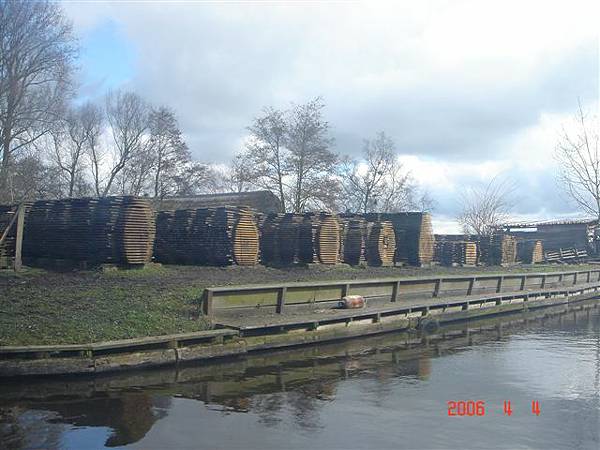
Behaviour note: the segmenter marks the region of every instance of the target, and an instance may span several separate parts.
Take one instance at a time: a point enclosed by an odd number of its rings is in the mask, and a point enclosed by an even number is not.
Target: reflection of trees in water
[[[34,448],[55,449],[60,447],[61,438],[63,430],[63,426],[56,426],[48,425],[48,416],[52,417],[55,414],[33,410],[29,410],[19,407],[13,407],[4,409],[0,408],[0,448],[9,450],[13,450],[29,448]]]
[[[31,437],[44,436],[44,441],[33,447],[52,448],[59,448],[64,427],[58,426],[47,426],[44,430],[40,430],[41,424],[69,424],[75,426],[110,427],[112,432],[105,444],[109,447],[120,446],[133,443],[144,437],[156,420],[166,416],[171,403],[171,397],[152,397],[145,393],[121,393],[115,397],[99,397],[66,402],[58,402],[35,404],[35,411],[44,411],[44,418],[35,417],[28,420],[27,414],[33,414],[34,410],[25,411],[18,408],[2,410],[0,418],[0,441],[10,449],[26,448],[31,446],[29,441]]]

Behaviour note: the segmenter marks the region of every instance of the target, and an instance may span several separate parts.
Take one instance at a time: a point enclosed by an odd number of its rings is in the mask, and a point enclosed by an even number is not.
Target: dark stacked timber
[[[517,260],[517,240],[514,236],[503,234],[493,234],[492,236],[486,237],[482,237],[479,243],[480,247],[480,258],[488,265],[499,265],[514,264]]]
[[[299,260],[304,263],[319,263],[327,265],[333,265],[339,262],[340,248],[340,225],[336,217],[327,213],[314,214],[313,212],[305,214],[300,227],[299,234]]]
[[[374,266],[390,266],[394,264],[394,258],[396,251],[396,242],[394,229],[392,223],[388,221],[379,221],[370,224],[370,228],[368,237],[366,254],[368,264]]]
[[[533,264],[540,263],[544,261],[544,254],[543,245],[541,240],[517,240],[517,259],[522,262],[528,264]]]
[[[364,215],[370,222],[374,219],[390,221],[393,225],[398,243],[395,258],[395,262],[402,262],[417,266],[432,263],[434,256],[434,246],[435,242],[430,214],[425,212],[401,212],[399,213],[371,214]]]
[[[26,214],[23,248],[24,257],[58,260],[84,261],[93,264],[112,263],[122,265],[143,265],[151,260],[155,233],[154,214],[150,203],[145,199],[134,197],[108,197],[104,198],[87,198],[37,201],[30,206]]]
[[[441,264],[450,266],[453,265],[462,265],[473,266],[477,264],[478,255],[477,248],[477,243],[470,241],[446,241],[444,242],[436,243],[438,255],[438,260]]]
[[[366,252],[368,233],[367,221],[361,217],[356,216],[352,217],[341,217],[341,245],[340,254],[343,262],[350,265],[358,265],[366,262]]]
[[[588,257],[587,249],[579,248],[574,248],[561,248],[557,250],[548,251],[544,253],[544,261],[551,263],[555,262],[560,263],[579,263],[584,262]]]
[[[0,269],[12,267],[15,254],[16,234],[16,227],[12,226],[2,244],[0,244]],[[0,206],[0,237],[3,235],[6,229],[13,219],[17,211],[18,206]]]
[[[259,257],[259,235],[254,213],[249,209],[242,207],[221,207],[219,208],[204,208],[159,212],[156,219],[157,235],[155,245],[155,256],[157,261],[165,263],[224,266],[229,265],[257,265]]]
[[[283,214],[276,214],[272,213],[267,215],[260,215],[259,218],[260,243],[261,259],[264,264],[274,265],[279,264],[278,227],[279,222],[283,216]]]
[[[300,259],[299,254],[299,248],[300,232],[303,216],[299,214],[289,213],[285,213],[277,224],[277,239],[276,244],[279,257],[279,264],[288,265],[298,263]]]

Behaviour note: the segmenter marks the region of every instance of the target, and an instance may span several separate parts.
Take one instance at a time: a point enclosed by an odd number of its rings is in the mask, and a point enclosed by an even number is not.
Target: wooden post
[[[504,276],[499,276],[497,285],[496,292],[499,293],[502,291],[503,277]]]
[[[277,296],[277,303],[276,312],[279,314],[283,313],[283,311],[285,303],[285,297],[287,289],[287,288],[288,287],[284,286],[280,288],[279,288]]]
[[[212,320],[213,310],[213,293],[210,289],[206,289],[204,293],[203,310],[204,315],[210,320]]]
[[[472,277],[469,281],[468,289],[467,290],[467,294],[465,295],[472,295],[473,290],[475,281],[475,277]]]
[[[344,284],[343,286],[342,284],[341,295],[342,298],[348,295],[349,294],[350,286],[349,284]]]
[[[391,302],[396,302],[398,301],[400,286],[400,281],[396,281],[393,285],[392,295],[391,298]]]
[[[576,285],[578,280],[578,274],[579,273],[575,272],[574,273],[573,285]]]
[[[523,275],[521,281],[520,289],[521,291],[525,290],[527,276],[525,275]]]
[[[541,286],[542,289],[545,288],[546,282],[546,276],[545,273],[542,277]]]
[[[587,274],[587,283],[590,283],[591,277],[591,271],[588,271]]]
[[[24,229],[25,209],[25,205],[21,204],[18,209],[17,216],[18,214],[17,223],[16,241],[15,248],[15,253],[14,268],[15,272],[22,270],[22,253],[23,235]]]
[[[438,297],[440,293],[442,283],[442,279],[440,279],[436,280],[433,296],[434,298]]]

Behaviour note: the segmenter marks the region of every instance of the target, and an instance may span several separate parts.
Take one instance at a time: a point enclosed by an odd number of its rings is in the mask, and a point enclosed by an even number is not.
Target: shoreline
[[[86,344],[43,346],[0,346],[0,377],[10,377],[36,375],[97,374],[169,365],[243,355],[259,351],[329,342],[392,332],[431,327],[436,328],[440,324],[508,313],[575,303],[600,297],[600,270],[577,272],[588,276],[578,278],[575,272],[565,272],[564,276],[574,276],[567,286],[550,286],[539,289],[524,289],[520,292],[497,292],[473,296],[466,295],[450,297],[423,298],[410,305],[398,302],[394,309],[386,310],[384,321],[378,311],[355,311],[356,320],[346,317],[323,323],[298,322],[301,326],[288,329],[267,327],[258,333],[246,333],[242,330],[225,327],[197,332]],[[554,273],[562,283],[563,275]],[[592,273],[596,279],[590,280]],[[511,274],[513,278],[519,275]]]

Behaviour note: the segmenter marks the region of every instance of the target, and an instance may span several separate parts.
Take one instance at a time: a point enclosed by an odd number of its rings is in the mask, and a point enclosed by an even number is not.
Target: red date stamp
[[[472,400],[468,400],[466,401],[448,401],[448,416],[485,416],[485,402],[481,400],[476,401]]]
[[[486,412],[485,401],[481,400],[460,400],[456,401],[447,401],[447,412],[448,416],[466,416],[470,417],[477,416],[485,416]],[[513,413],[512,405],[510,400],[505,400],[503,404],[503,414],[510,417]],[[535,400],[531,402],[531,413],[537,416],[539,416],[541,412],[539,401]]]

